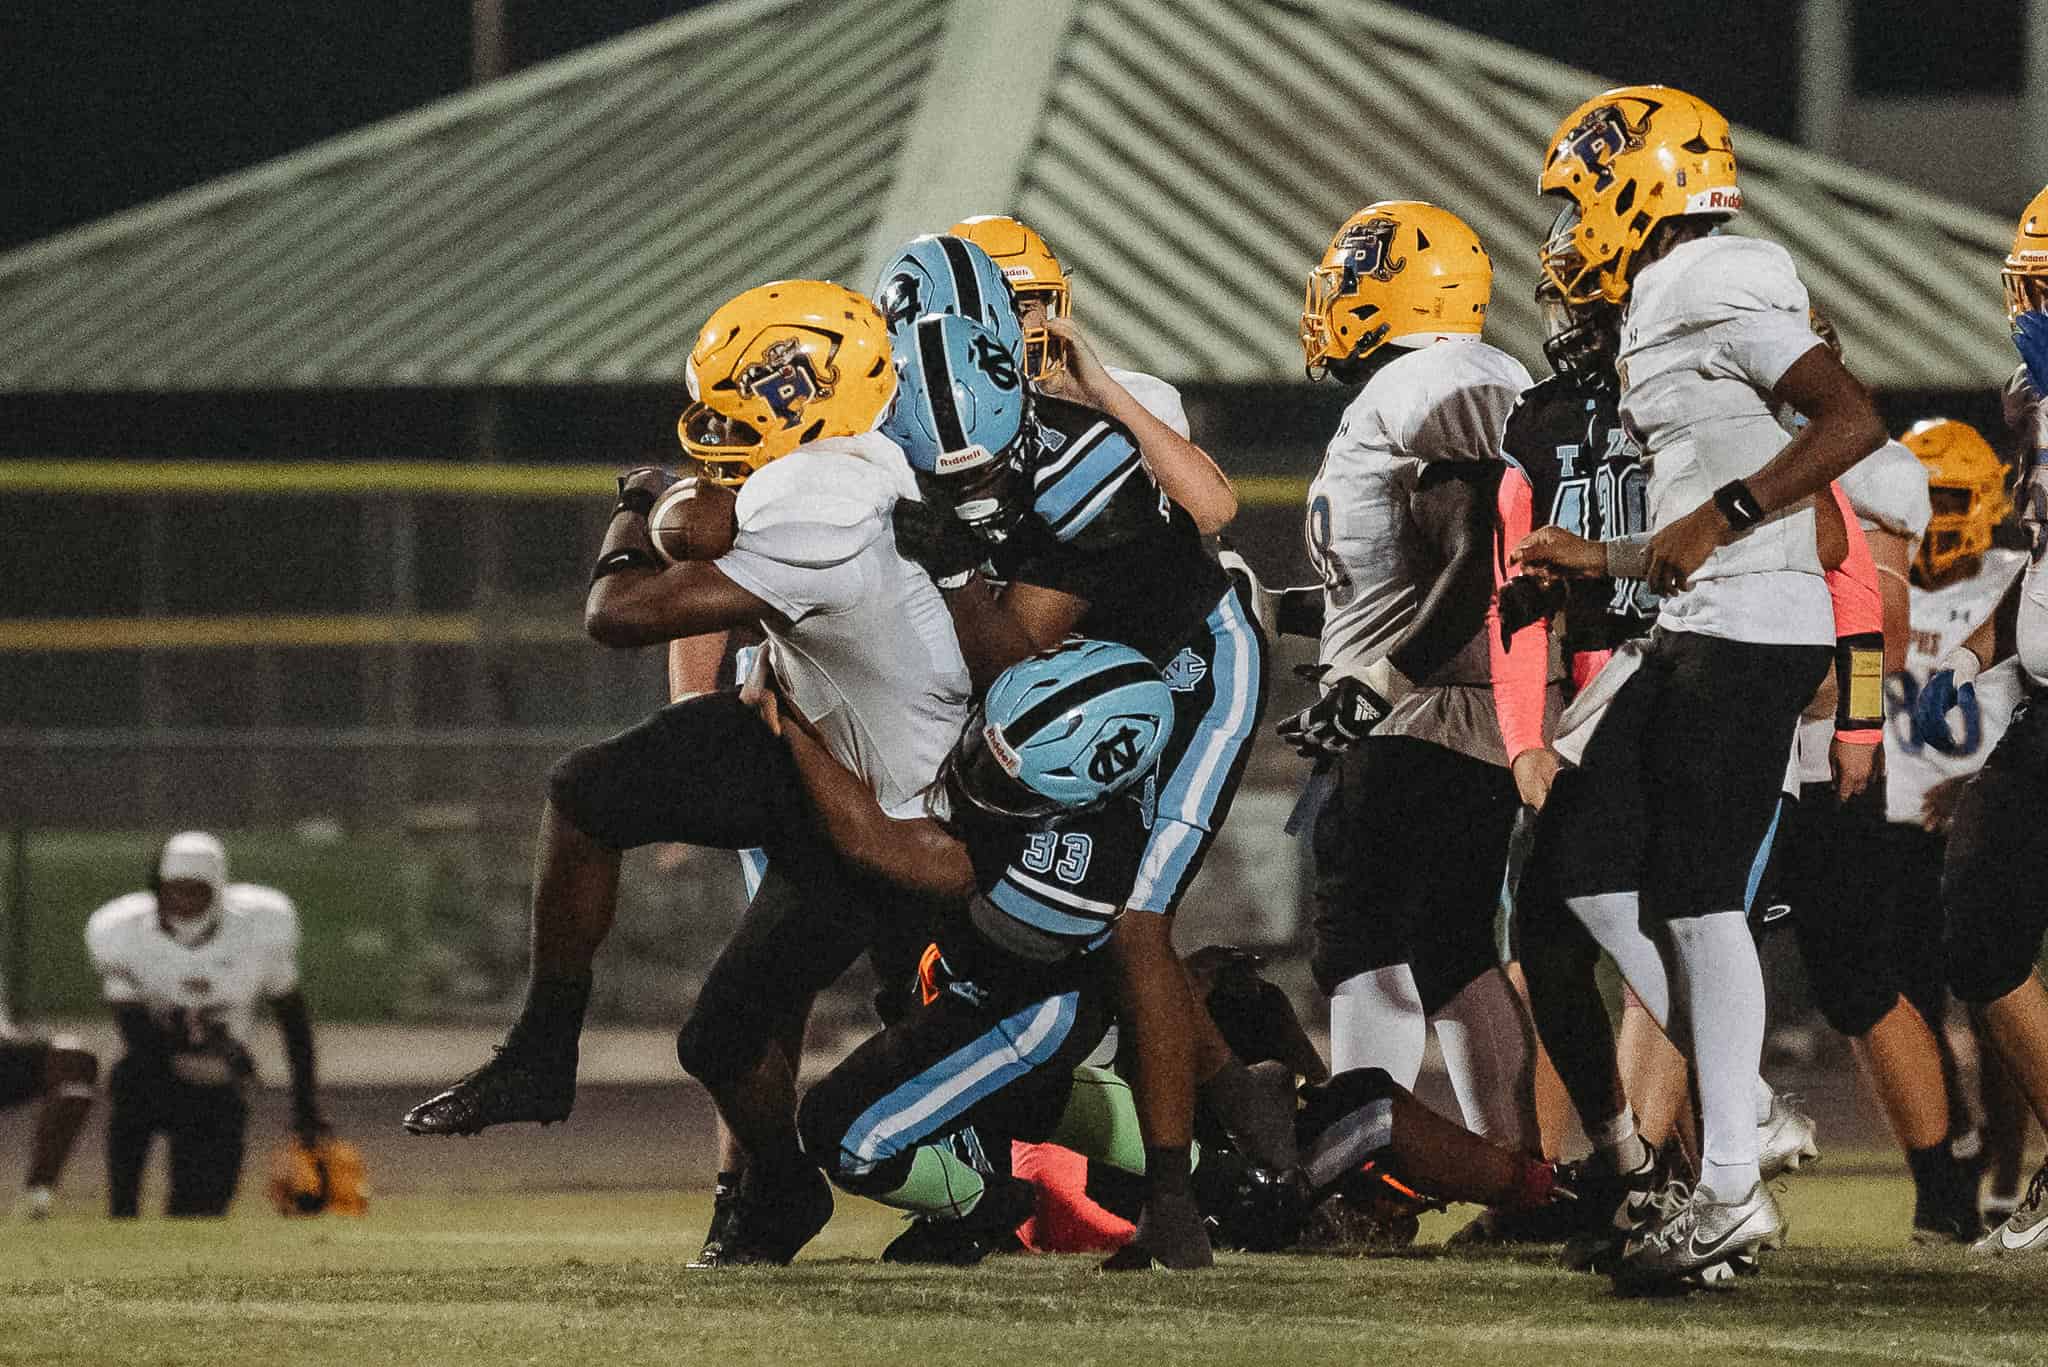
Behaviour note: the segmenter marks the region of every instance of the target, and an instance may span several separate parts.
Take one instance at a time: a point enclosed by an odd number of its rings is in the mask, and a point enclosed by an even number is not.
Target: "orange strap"
[[[938,944],[930,943],[920,958],[917,974],[922,1004],[930,1007],[939,997],[942,991],[937,982],[937,972],[944,964]]]

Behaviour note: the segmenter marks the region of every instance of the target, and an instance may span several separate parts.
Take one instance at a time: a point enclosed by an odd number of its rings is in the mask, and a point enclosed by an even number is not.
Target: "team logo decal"
[[[797,426],[805,409],[813,400],[830,397],[839,378],[837,368],[828,364],[819,372],[797,338],[785,338],[767,346],[760,361],[742,367],[735,376],[735,383],[743,394],[762,399],[786,429]]]
[[[1210,666],[1189,648],[1183,647],[1162,672],[1162,678],[1171,691],[1185,693],[1193,692],[1208,672]]]
[[[987,336],[976,336],[972,343],[972,361],[998,389],[1013,390],[1018,387],[1019,377],[1014,359],[1006,349]]]
[[[1098,742],[1089,761],[1088,774],[1091,780],[1100,784],[1109,784],[1133,771],[1137,766],[1140,758],[1138,747],[1139,731],[1134,727],[1125,723],[1112,735]]]
[[[1406,258],[1392,258],[1391,247],[1398,225],[1390,218],[1376,217],[1346,231],[1337,246],[1343,261],[1343,294],[1355,291],[1362,276],[1368,276],[1385,283],[1406,267]]]
[[[893,332],[903,323],[916,318],[925,311],[922,304],[922,281],[914,274],[903,272],[892,277],[881,292],[881,309],[888,327]]]
[[[1614,181],[1612,162],[1616,156],[1639,146],[1650,116],[1660,106],[1646,101],[1642,117],[1632,124],[1618,105],[1604,105],[1590,112],[1568,135],[1558,154],[1559,159],[1576,159],[1593,175],[1595,191],[1605,191]]]

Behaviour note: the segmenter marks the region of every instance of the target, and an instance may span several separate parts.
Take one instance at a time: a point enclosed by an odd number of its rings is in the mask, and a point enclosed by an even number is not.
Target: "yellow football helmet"
[[[2048,188],[2044,188],[2026,207],[2017,227],[2012,248],[2001,273],[2009,316],[2015,319],[2025,311],[2048,308]]]
[[[1318,379],[1331,363],[1361,361],[1382,346],[1426,334],[1480,334],[1490,298],[1493,268],[1475,233],[1453,213],[1425,202],[1387,200],[1370,205],[1346,219],[1308,279],[1300,334],[1309,376]]]
[[[745,290],[713,312],[700,333],[687,361],[686,378],[692,401],[678,420],[678,435],[695,473],[728,487],[739,487],[754,471],[806,443],[826,437],[858,435],[875,429],[894,397],[896,380],[885,320],[869,299],[835,282],[788,279]]]
[[[1017,294],[1020,307],[1039,302],[1047,318],[1069,316],[1071,304],[1070,276],[1040,233],[1015,218],[1003,215],[977,215],[958,222],[947,230],[948,234],[966,239],[981,247],[999,266]],[[1066,367],[1065,348],[1053,341],[1044,326],[1024,327],[1026,373],[1029,378],[1042,381],[1058,375]]]
[[[1920,460],[1927,473],[1932,516],[1913,566],[1924,582],[1935,582],[1958,562],[1981,555],[1991,547],[1995,527],[2010,513],[2012,504],[2006,489],[2007,469],[1977,429],[1960,421],[1936,418],[1918,422],[1900,439]]]
[[[1743,207],[1727,119],[1706,102],[1670,86],[1642,85],[1612,89],[1582,104],[1560,124],[1545,157],[1538,190],[1568,200],[1541,249],[1542,268],[1569,303],[1622,302],[1627,296],[1632,262],[1660,221],[1694,213],[1732,215]]]

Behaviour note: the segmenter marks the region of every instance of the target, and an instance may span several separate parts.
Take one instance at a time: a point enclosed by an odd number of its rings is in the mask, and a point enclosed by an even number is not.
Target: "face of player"
[[[215,890],[209,883],[197,879],[168,879],[159,883],[157,894],[159,916],[175,924],[191,923],[205,916],[214,900]]]
[[[1045,296],[1037,293],[1020,293],[1018,297],[1018,313],[1020,321],[1025,329],[1039,329],[1044,327],[1049,316]]]

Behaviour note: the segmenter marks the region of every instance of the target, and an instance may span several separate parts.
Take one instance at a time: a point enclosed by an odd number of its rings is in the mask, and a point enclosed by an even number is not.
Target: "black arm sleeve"
[[[272,1000],[271,1005],[280,1026],[290,1073],[294,1121],[310,1123],[318,1114],[315,1098],[315,1058],[311,1021],[302,993],[294,991]]]
[[[1449,664],[1473,637],[1484,630],[1494,584],[1492,561],[1496,489],[1504,465],[1490,462],[1437,463],[1428,467],[1412,503],[1416,523],[1444,558],[1444,567],[1430,587],[1412,621],[1389,653],[1390,662],[1411,681],[1421,682]]]

